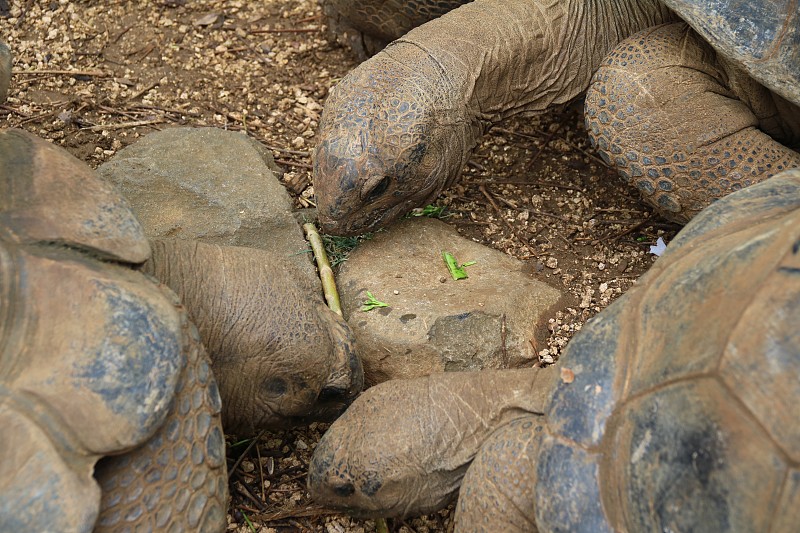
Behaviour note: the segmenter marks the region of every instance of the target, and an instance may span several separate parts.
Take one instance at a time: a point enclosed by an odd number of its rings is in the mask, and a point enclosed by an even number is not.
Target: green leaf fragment
[[[465,267],[476,264],[476,261],[472,261],[459,265],[455,258],[451,253],[442,250],[442,256],[451,275],[454,280],[466,279],[468,276],[466,272]]]
[[[256,533],[257,530],[247,515],[247,514],[242,511],[242,514],[248,526],[253,533]]]
[[[451,215],[445,213],[447,207],[443,206],[437,206],[429,204],[422,208],[416,208],[411,211],[411,216],[415,216],[419,217],[421,216],[433,218],[446,218]]]
[[[367,290],[366,294],[368,298],[363,302],[361,310],[363,312],[367,312],[376,308],[388,307],[387,303],[377,300],[371,292]]]

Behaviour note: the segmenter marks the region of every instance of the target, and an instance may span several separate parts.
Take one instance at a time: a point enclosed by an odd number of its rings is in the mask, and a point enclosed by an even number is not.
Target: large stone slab
[[[292,214],[292,204],[287,192],[276,176],[281,172],[267,149],[245,134],[212,128],[181,128],[168,129],[150,134],[122,150],[112,159],[98,168],[98,173],[117,187],[129,201],[148,236],[196,239],[209,243],[255,247],[275,252],[298,264],[310,277],[317,278],[309,255],[302,252],[308,248],[300,228]]]
[[[338,280],[345,316],[356,336],[367,380],[371,384],[390,379],[412,377],[443,371],[528,366],[538,359],[533,343],[541,347],[546,336],[546,322],[550,312],[562,298],[561,292],[523,272],[523,263],[502,253],[461,237],[454,229],[441,221],[423,218],[406,220],[360,245],[340,269]],[[452,279],[442,257],[442,251],[449,251],[461,263],[477,261],[467,268],[469,278],[456,281]],[[391,306],[366,312],[360,311],[367,291]]]

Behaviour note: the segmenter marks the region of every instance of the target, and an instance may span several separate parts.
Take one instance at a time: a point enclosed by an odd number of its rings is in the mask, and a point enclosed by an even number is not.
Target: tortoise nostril
[[[333,490],[336,495],[342,497],[348,497],[354,494],[355,488],[353,484],[349,482],[344,482],[346,483],[339,484],[334,487]]]
[[[374,200],[381,195],[388,189],[390,182],[390,176],[384,176],[368,194],[366,198],[367,201],[371,201]]]

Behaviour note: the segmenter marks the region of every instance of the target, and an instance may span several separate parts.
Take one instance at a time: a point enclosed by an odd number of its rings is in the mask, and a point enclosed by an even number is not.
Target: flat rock
[[[534,345],[542,346],[547,334],[546,321],[550,311],[564,297],[560,291],[524,272],[523,263],[502,253],[461,237],[452,227],[438,220],[419,218],[403,221],[360,245],[339,270],[338,283],[345,317],[355,334],[368,383],[372,384],[390,379],[414,377],[444,371],[529,366],[538,358]],[[442,257],[442,251],[451,252],[460,263],[477,262],[467,268],[468,278],[456,281],[452,279]],[[367,291],[390,306],[365,312],[361,310]]]
[[[180,128],[168,129],[150,134],[124,149],[98,169],[99,175],[113,183],[125,196],[150,237],[168,237],[196,239],[209,243],[255,247],[279,253],[297,264],[315,280],[316,274],[309,254],[303,253],[308,247],[300,227],[293,216],[291,200],[277,176],[281,173],[268,150],[255,140],[241,133],[212,128]]]

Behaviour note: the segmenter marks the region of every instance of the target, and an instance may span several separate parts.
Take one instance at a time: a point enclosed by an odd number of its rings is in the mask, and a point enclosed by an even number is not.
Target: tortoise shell
[[[789,0],[772,1],[768,2],[740,0],[664,0],[665,4],[675,11],[718,51],[741,66],[757,81],[796,104],[800,106],[800,15],[796,2]]]
[[[556,379],[542,437],[536,476],[536,522],[541,530],[600,531],[687,531],[699,526],[708,531],[782,531],[797,523],[800,491],[800,351],[800,171],[789,171],[758,186],[745,189],[708,208],[681,232],[638,285],[593,320],[571,342],[563,363],[576,376],[572,382]]]

